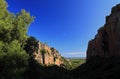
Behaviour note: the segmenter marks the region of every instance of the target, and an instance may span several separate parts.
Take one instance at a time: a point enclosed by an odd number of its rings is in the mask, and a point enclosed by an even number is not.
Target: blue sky
[[[110,14],[111,10],[111,8],[120,2],[119,0],[7,0],[9,6],[8,8],[10,12],[14,12],[14,13],[18,12],[22,9],[24,9],[29,12],[33,16],[35,16],[35,18],[34,22],[30,25],[30,27],[28,31],[28,35],[36,37],[37,39],[44,43],[45,42],[52,47],[57,48],[55,49],[59,50],[60,54],[65,57],[85,57],[88,43],[89,40],[93,39],[98,29],[99,28],[104,25],[105,21],[105,17]]]

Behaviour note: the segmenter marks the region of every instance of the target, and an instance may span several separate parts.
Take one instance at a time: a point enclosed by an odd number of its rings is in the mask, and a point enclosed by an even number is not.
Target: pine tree
[[[29,26],[33,19],[33,18],[29,13],[24,10],[21,10],[21,12],[16,14],[10,13],[7,9],[7,2],[6,4],[5,0],[0,0],[0,79],[20,79],[22,78],[22,74],[23,74],[28,64],[28,60],[29,56],[25,51],[23,48],[24,45],[26,40],[27,40],[28,36],[27,35],[28,26]]]

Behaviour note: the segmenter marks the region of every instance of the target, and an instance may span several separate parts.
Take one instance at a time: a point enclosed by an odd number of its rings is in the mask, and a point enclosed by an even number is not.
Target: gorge
[[[33,21],[34,17],[30,15],[30,13],[25,10],[21,10],[21,12],[17,13],[11,13],[7,8],[8,6],[6,0],[0,0],[0,79],[119,79],[120,77],[120,4],[118,4],[111,9],[111,14],[107,16],[106,15],[106,20],[104,25],[98,30],[98,32],[93,39],[89,41],[87,51],[87,55],[86,59],[75,59],[66,58],[62,57],[57,49],[53,47],[51,47],[45,43],[44,43],[32,36],[27,35],[28,27]],[[66,43],[61,40],[62,39],[57,39],[63,42],[61,44]],[[67,44],[72,46],[73,43],[68,44],[67,42]],[[52,31],[59,31],[57,30],[53,30],[52,28]],[[59,37],[56,33],[55,35]],[[71,38],[76,39],[72,37],[71,35]],[[53,38],[55,37],[51,37],[49,38]],[[47,34],[49,33],[44,32]]]

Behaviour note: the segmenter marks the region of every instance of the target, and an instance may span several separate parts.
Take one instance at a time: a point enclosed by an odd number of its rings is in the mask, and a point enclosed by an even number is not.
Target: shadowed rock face
[[[111,13],[110,15],[106,17],[106,22],[104,26],[99,29],[97,34],[94,39],[93,38],[90,42],[89,40],[87,54],[87,59],[91,58],[93,55],[93,57],[96,56],[105,57],[120,56],[120,4],[119,4],[117,5],[116,6],[112,8]]]

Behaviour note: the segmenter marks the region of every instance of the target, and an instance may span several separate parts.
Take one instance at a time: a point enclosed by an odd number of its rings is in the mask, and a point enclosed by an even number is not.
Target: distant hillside
[[[67,58],[68,61],[70,61],[70,70],[74,69],[83,64],[87,61],[86,60],[85,58]]]

